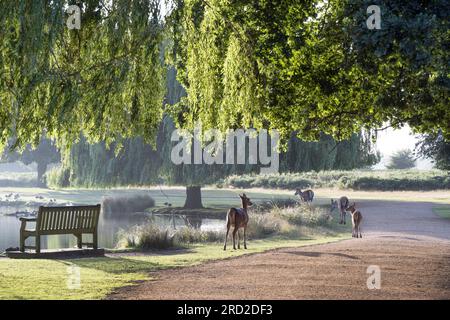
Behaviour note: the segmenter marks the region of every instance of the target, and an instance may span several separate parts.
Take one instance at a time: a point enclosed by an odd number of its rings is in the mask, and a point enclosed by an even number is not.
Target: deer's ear
[[[243,197],[246,198],[247,198],[247,197],[245,193],[243,193]]]
[[[333,199],[331,199],[331,203],[333,203]]]

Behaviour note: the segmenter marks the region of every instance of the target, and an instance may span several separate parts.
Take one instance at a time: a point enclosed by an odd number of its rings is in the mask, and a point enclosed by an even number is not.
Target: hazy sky
[[[384,168],[384,164],[388,162],[391,154],[398,150],[405,149],[409,149],[413,150],[417,141],[417,136],[413,135],[409,126],[406,126],[401,129],[397,130],[390,128],[385,130],[378,133],[378,137],[376,145],[377,149],[382,154],[382,158],[380,163],[375,166],[375,168],[380,169]],[[416,163],[418,169],[432,169],[432,163],[427,159],[419,159]]]

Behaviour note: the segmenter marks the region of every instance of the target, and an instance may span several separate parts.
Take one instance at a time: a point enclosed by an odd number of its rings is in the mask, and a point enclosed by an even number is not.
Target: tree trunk
[[[44,175],[46,171],[47,167],[47,163],[38,161],[37,164],[37,186],[40,187],[45,187],[46,185],[45,178],[44,180]]]
[[[186,189],[186,201],[184,207],[184,208],[189,209],[196,209],[203,208],[201,194],[201,186],[187,186]]]

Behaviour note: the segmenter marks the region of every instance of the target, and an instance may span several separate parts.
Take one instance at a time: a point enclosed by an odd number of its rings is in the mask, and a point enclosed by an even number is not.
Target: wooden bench
[[[77,237],[77,245],[80,250],[84,244],[97,250],[98,246],[98,236],[97,229],[101,206],[100,204],[93,206],[77,206],[55,207],[40,207],[36,218],[20,218],[21,223],[20,236],[20,251],[24,252],[26,248],[36,249],[36,253],[40,253],[41,248],[40,237],[44,235],[53,235],[72,234]],[[93,234],[93,243],[82,243],[82,234]],[[36,246],[25,246],[25,240],[29,237],[35,237],[36,241]],[[34,230],[26,229],[27,222],[37,222]]]

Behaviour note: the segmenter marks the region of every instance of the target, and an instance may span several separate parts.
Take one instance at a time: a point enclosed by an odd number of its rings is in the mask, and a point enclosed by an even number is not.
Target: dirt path
[[[429,203],[419,203],[362,201],[358,204],[364,216],[363,239],[355,239],[329,244],[278,250],[221,261],[212,262],[193,267],[164,271],[153,274],[158,280],[145,282],[137,286],[123,288],[108,298],[115,299],[450,299],[450,220],[441,219],[433,214]],[[368,290],[366,283],[369,276],[366,272],[369,265],[379,266],[381,271],[381,288],[377,290]]]

